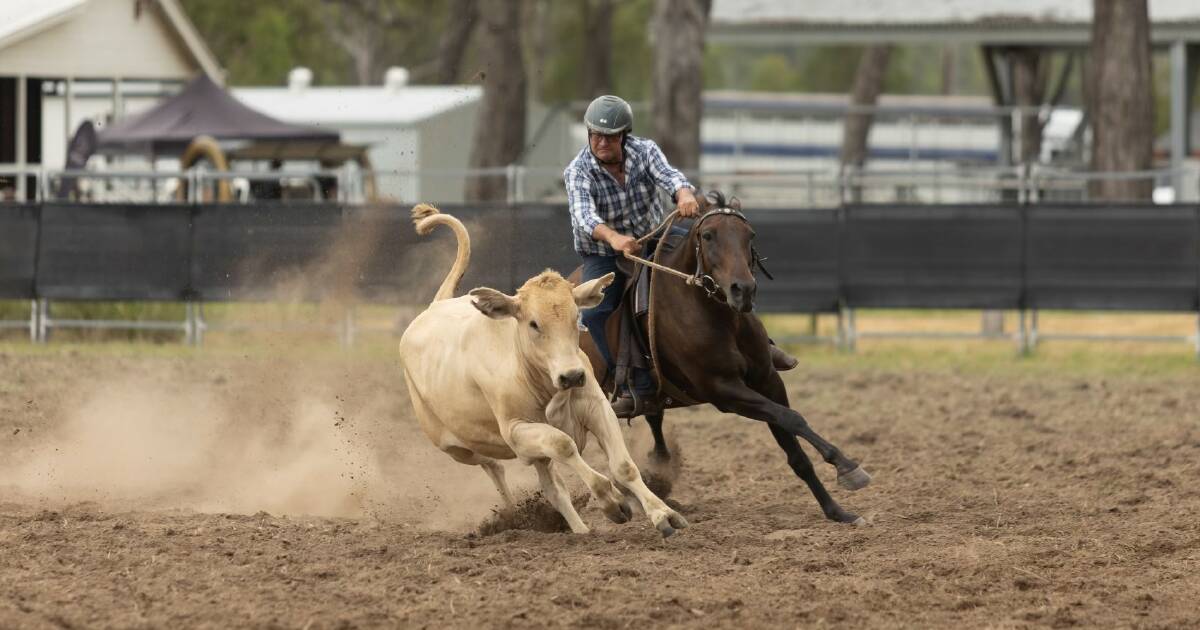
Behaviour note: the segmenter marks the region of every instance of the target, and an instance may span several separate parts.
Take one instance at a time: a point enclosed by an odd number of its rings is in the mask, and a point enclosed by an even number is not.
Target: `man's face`
[[[606,135],[593,132],[589,132],[589,142],[592,153],[604,163],[618,162],[623,160],[622,147],[621,142],[623,134],[619,134]]]

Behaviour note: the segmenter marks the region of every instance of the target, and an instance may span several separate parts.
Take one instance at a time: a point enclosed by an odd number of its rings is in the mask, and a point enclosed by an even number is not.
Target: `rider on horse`
[[[699,210],[694,188],[683,174],[669,164],[659,147],[652,140],[631,135],[633,117],[630,105],[619,97],[608,95],[594,99],[585,112],[584,123],[588,130],[588,143],[564,170],[564,179],[574,236],[574,248],[583,257],[582,282],[613,272],[617,279],[607,288],[601,305],[582,311],[582,320],[612,374],[615,364],[605,330],[605,322],[618,306],[628,279],[617,266],[617,257],[642,251],[637,239],[651,232],[664,218],[656,187],[671,195],[681,218],[696,217]],[[627,417],[634,412],[635,400],[653,400],[657,386],[648,370],[634,368],[632,372],[633,393],[622,386],[612,406],[618,417]],[[779,361],[795,364],[790,357],[780,356]]]
[[[648,233],[664,219],[664,213],[655,188],[659,188],[672,196],[682,217],[696,216],[699,207],[692,186],[684,175],[670,165],[659,147],[652,140],[631,135],[633,117],[630,105],[619,97],[605,95],[592,101],[585,113],[584,122],[588,130],[588,143],[564,170],[564,178],[574,236],[574,248],[583,257],[582,282],[613,272],[617,278],[607,289],[600,305],[582,312],[582,319],[611,373],[615,365],[605,333],[605,322],[619,304],[628,278],[617,268],[617,257],[626,254],[638,254],[642,248],[636,239]],[[657,388],[647,370],[635,369],[632,375],[634,389],[639,398],[650,398]],[[613,405],[619,416],[630,413],[635,403],[632,393],[623,388]]]

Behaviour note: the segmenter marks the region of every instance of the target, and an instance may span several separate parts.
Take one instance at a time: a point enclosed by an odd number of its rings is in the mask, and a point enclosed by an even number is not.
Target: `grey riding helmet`
[[[633,116],[631,107],[627,102],[619,97],[610,95],[604,95],[593,100],[589,105],[584,116],[584,122],[589,131],[606,135],[630,132],[633,126]]]

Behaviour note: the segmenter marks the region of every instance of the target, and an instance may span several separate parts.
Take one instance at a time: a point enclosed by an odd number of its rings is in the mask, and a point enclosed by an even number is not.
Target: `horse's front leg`
[[[708,390],[713,393],[711,403],[723,412],[732,413],[769,423],[791,435],[801,437],[812,445],[826,462],[834,466],[838,475],[838,484],[849,490],[858,490],[868,485],[872,478],[858,463],[844,455],[839,449],[815,432],[802,415],[789,407],[778,403],[751,388],[743,380],[726,378],[714,381]],[[772,386],[782,387],[782,379],[775,373],[769,377],[779,383],[767,382]]]

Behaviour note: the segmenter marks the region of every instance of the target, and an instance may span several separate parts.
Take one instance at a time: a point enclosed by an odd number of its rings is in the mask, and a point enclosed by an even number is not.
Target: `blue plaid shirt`
[[[566,168],[563,174],[574,237],[574,246],[577,253],[613,256],[615,252],[607,243],[594,240],[592,235],[597,225],[604,223],[620,234],[635,237],[643,236],[659,224],[664,216],[663,209],[655,190],[656,186],[673,195],[684,187],[693,188],[682,173],[670,166],[661,150],[652,140],[628,135],[624,144],[625,187],[621,187],[616,180],[595,158],[588,147],[584,147]]]

